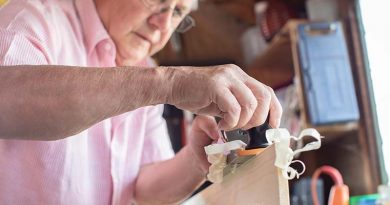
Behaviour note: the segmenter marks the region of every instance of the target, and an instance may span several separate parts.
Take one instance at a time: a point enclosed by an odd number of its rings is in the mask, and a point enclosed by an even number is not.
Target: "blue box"
[[[341,122],[354,121],[359,120],[359,113],[349,59],[348,53],[341,23],[337,22],[322,22],[320,23],[307,23],[298,25],[297,29],[298,35],[298,43],[299,57],[304,91],[306,98],[307,109],[310,123],[314,125],[329,124]]]

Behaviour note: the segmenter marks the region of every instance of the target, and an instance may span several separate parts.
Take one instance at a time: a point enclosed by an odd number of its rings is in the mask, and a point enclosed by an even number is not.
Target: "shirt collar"
[[[75,0],[75,4],[80,20],[84,35],[84,40],[88,54],[89,56],[99,42],[106,39],[111,39],[108,33],[104,27],[97,12],[95,4],[93,0]]]

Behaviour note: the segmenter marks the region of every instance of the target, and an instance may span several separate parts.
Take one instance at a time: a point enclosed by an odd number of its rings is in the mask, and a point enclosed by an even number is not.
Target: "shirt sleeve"
[[[29,64],[36,65],[49,64],[43,52],[36,43],[35,43],[22,34],[19,34],[0,28],[0,65],[18,65]]]
[[[173,157],[174,155],[167,129],[166,120],[162,117],[163,109],[163,105],[159,105],[157,106],[153,106],[148,112],[148,119],[145,136],[144,143],[144,147],[142,155],[142,159],[141,164],[147,164],[160,161],[169,159]]]
[[[35,65],[48,64],[50,63],[51,55],[55,50],[49,48],[55,48],[53,39],[56,34],[54,29],[52,29],[52,19],[48,13],[45,17],[45,8],[40,1],[10,1],[5,7],[1,8],[0,17],[0,65],[21,65],[26,64]]]

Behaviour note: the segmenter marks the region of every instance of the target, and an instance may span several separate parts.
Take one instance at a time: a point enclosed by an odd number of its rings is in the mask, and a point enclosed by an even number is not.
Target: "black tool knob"
[[[264,124],[260,125],[261,126],[254,127],[248,130],[250,137],[250,141],[246,149],[250,149],[263,148],[267,147],[269,144],[266,138],[266,132],[267,130],[272,128],[269,124],[269,114]]]

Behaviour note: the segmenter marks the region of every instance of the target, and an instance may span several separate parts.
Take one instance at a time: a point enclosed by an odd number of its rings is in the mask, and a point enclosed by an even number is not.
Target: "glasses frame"
[[[189,15],[185,15],[178,25],[177,26],[174,32],[180,33],[184,33],[196,26],[196,23],[194,19]],[[157,10],[157,8],[162,7],[159,5],[163,5],[160,3],[165,3],[167,0],[164,2],[159,1],[161,0],[140,0],[146,8],[147,8],[152,11],[152,10]],[[172,8],[168,6],[167,7],[163,7],[158,11],[153,11],[155,13],[160,13],[165,12],[174,8]],[[160,2],[158,3],[152,3],[154,2]]]
[[[184,33],[188,31],[194,27],[196,26],[196,22],[195,21],[190,15],[186,15],[178,25],[175,30],[175,32],[180,33]]]

